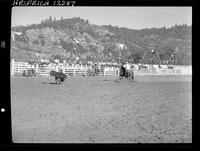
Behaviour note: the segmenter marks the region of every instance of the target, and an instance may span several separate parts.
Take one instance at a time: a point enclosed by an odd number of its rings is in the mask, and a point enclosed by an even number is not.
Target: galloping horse
[[[122,79],[124,77],[128,79],[129,78],[131,78],[133,81],[134,77],[134,72],[131,70],[126,70],[126,68],[122,66],[120,68],[119,78]]]
[[[125,70],[125,77],[128,78],[132,78],[130,79],[134,80],[134,72],[131,70]]]
[[[67,75],[65,75],[65,74],[61,72],[57,72],[52,70],[51,72],[50,70],[50,76],[54,76],[55,77],[56,85],[57,83],[61,84],[61,82],[64,82],[67,77]]]

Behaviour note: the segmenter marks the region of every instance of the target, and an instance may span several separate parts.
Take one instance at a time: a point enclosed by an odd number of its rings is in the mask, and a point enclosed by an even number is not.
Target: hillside
[[[106,25],[102,26],[90,24],[88,20],[85,20],[78,17],[74,18],[56,20],[51,17],[45,20],[42,20],[40,24],[35,24],[24,26],[12,27],[12,31],[22,32],[22,35],[15,35],[15,47],[13,41],[10,43],[12,44],[11,51],[11,57],[18,61],[36,61],[41,58],[49,59],[51,62],[55,59],[66,60],[74,60],[75,56],[79,56],[81,62],[92,60],[93,61],[101,60],[108,61],[119,61],[120,58],[124,60],[129,59],[137,64],[146,51],[153,46],[160,57],[162,61],[173,61],[172,55],[177,58],[175,64],[185,64],[183,65],[191,64],[191,26],[183,25],[176,25],[169,28],[156,28],[136,30],[125,28],[120,28],[116,26]],[[148,56],[145,60],[148,62]]]

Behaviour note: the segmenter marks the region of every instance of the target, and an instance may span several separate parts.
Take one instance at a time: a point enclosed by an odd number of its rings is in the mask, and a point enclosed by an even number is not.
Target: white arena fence
[[[135,75],[192,75],[192,66],[170,66],[173,68],[169,68],[165,65],[162,65],[160,69],[157,65],[157,67],[150,67],[146,69],[141,69],[140,71],[136,70],[134,70]]]
[[[11,62],[10,68],[11,66],[11,73],[12,77],[14,75],[22,75],[24,70],[27,70],[28,68],[28,62],[15,62],[13,59]]]
[[[88,69],[89,68],[79,68],[71,67],[69,68],[63,68],[63,73],[67,74],[68,75],[78,76],[81,75],[87,75]]]
[[[139,72],[137,68],[135,68],[133,70],[135,74],[136,75],[192,75],[192,66],[173,66],[173,68],[171,69],[164,65],[163,64],[161,68],[155,67],[149,67],[146,69],[141,69]],[[11,62],[11,76],[20,75],[22,75],[24,70],[26,70],[31,67],[30,66],[28,63],[29,62],[15,62],[13,59]],[[66,67],[62,66],[63,73],[74,76],[88,75],[88,72],[89,68],[87,67]],[[35,66],[32,65],[31,68],[34,68],[36,71],[36,75],[41,76],[50,76],[49,72],[54,69],[55,69],[54,67],[50,66],[41,67],[37,65]],[[99,75],[104,76],[119,76],[119,68],[115,67],[105,67],[102,74],[101,72]]]

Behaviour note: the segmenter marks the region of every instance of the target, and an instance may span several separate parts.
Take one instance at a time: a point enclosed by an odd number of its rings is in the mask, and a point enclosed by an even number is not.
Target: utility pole
[[[122,57],[122,53],[121,50],[122,50],[120,46],[118,45],[121,43],[119,43],[122,39],[122,35],[117,43],[118,46],[117,46],[119,50],[119,57],[118,61],[121,62]]]
[[[13,41],[14,46],[15,48],[15,35],[21,35],[23,33],[19,32],[11,31],[11,37]]]
[[[79,45],[78,47],[79,41],[77,39],[73,38],[74,42],[75,40],[75,45],[76,47],[74,47],[75,53],[75,57],[76,55],[75,60],[75,62],[76,64],[79,58],[77,52],[77,47],[79,49]],[[81,50],[79,50],[79,51],[80,51]]]

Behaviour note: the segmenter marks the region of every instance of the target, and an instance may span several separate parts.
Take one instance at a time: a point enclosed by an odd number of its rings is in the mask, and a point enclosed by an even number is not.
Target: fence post
[[[115,76],[119,76],[119,70],[117,69],[115,69]]]
[[[152,73],[151,69],[152,71],[152,66],[149,67],[150,73],[149,71],[151,77],[151,71]]]
[[[75,66],[74,69],[74,77],[76,75],[75,70]]]
[[[35,67],[36,73],[36,75],[39,75],[38,70],[38,64],[36,64],[36,69]]]

